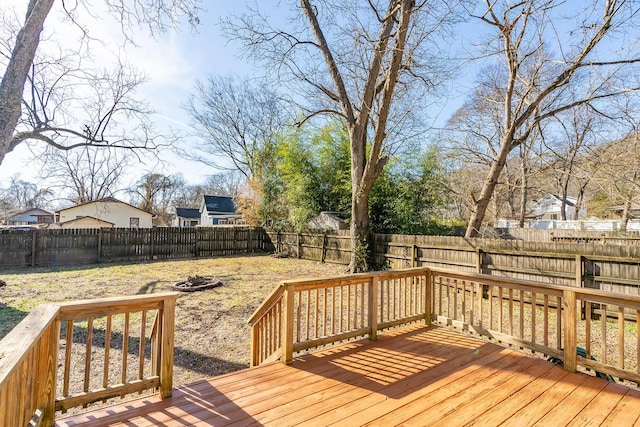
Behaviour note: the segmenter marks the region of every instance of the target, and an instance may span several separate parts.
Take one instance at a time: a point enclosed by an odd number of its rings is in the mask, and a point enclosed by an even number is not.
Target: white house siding
[[[59,221],[64,222],[81,217],[88,216],[114,223],[114,227],[123,228],[129,228],[131,225],[131,218],[139,218],[139,228],[152,228],[152,214],[146,212],[124,203],[108,201],[103,202],[95,202],[66,209],[60,211]]]

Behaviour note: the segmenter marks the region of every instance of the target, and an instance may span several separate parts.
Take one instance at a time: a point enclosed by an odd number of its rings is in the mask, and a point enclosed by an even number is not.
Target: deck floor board
[[[544,360],[526,355],[443,328],[420,324],[380,335],[377,342],[364,340],[297,357],[290,366],[275,363],[219,376],[177,388],[172,398],[162,401],[156,396],[147,396],[120,404],[57,419],[56,426],[241,426],[264,425],[291,426],[360,425],[384,426],[399,425],[521,425],[634,425],[640,416],[640,392],[584,374],[570,374]]]

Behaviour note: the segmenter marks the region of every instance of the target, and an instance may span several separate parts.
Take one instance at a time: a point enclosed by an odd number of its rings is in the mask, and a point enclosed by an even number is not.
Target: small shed
[[[324,211],[309,221],[309,228],[319,230],[349,230],[349,224],[342,218],[346,217],[342,213],[338,212],[330,212]]]
[[[201,216],[199,209],[195,208],[176,208],[176,214],[171,224],[175,227],[195,227],[199,225]]]

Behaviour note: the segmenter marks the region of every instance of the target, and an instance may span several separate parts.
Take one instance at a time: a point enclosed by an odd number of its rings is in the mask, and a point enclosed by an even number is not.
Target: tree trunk
[[[29,4],[24,25],[18,33],[12,54],[0,84],[0,165],[6,154],[12,151],[15,147],[12,139],[21,115],[21,106],[25,85],[29,71],[32,66],[45,20],[52,7],[54,0],[31,0]]]
[[[626,232],[628,224],[630,217],[631,206],[632,202],[631,197],[627,197],[625,201],[620,224],[620,231]]]
[[[502,142],[498,153],[496,157],[492,162],[491,167],[485,180],[479,197],[476,199],[475,208],[471,215],[465,235],[466,238],[477,237],[483,222],[487,208],[490,202],[502,171],[506,163],[506,159],[509,152],[510,141],[505,137]]]

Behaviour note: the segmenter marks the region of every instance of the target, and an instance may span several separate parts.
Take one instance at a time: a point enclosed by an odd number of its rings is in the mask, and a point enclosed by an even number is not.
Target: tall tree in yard
[[[402,141],[410,132],[407,119],[411,113],[422,106],[426,88],[438,87],[438,79],[447,74],[436,65],[444,62],[436,60],[438,31],[451,20],[451,7],[439,2],[416,2],[412,0],[370,1],[325,1],[314,4],[309,0],[301,0],[295,9],[298,13],[287,31],[273,28],[267,19],[257,12],[226,23],[226,30],[230,37],[244,41],[248,54],[259,60],[268,61],[283,84],[290,84],[297,95],[291,98],[306,113],[302,122],[316,116],[328,114],[338,117],[347,127],[350,143],[351,165],[351,271],[361,271],[370,268],[370,237],[369,198],[374,183],[385,167],[391,145]]]
[[[574,11],[578,6],[559,0],[526,0],[515,2],[500,0],[493,2],[487,0],[483,11],[476,17],[492,28],[495,35],[483,50],[499,57],[506,72],[507,79],[493,82],[501,94],[502,126],[495,152],[479,195],[475,199],[473,209],[465,237],[474,237],[478,234],[501,173],[512,150],[527,142],[542,124],[561,112],[583,105],[596,109],[604,100],[639,89],[635,79],[625,80],[622,74],[631,72],[631,67],[640,60],[640,50],[636,42],[626,44],[625,33],[634,27],[640,8],[638,2],[623,0],[594,1]]]
[[[59,47],[60,57],[39,59],[37,55],[45,22],[57,3],[53,0],[29,0],[24,21],[20,23],[13,22],[11,13],[0,14],[0,67],[3,71],[0,87],[0,165],[7,154],[26,141],[40,141],[61,150],[90,146],[105,147],[150,148],[154,146],[148,126],[144,119],[147,112],[137,103],[131,104],[131,92],[141,81],[141,76],[127,72],[127,67],[119,64],[114,72],[104,72],[87,69],[82,47],[70,53]],[[187,16],[191,22],[197,22],[198,0],[105,0],[104,5],[109,12],[120,20],[124,37],[128,39],[129,31],[133,26],[148,25],[151,32],[160,31],[178,23],[181,18]],[[71,3],[59,2],[67,19],[80,33],[84,44],[92,41],[85,23],[81,22],[81,10],[92,11],[92,7],[87,0],[80,0]],[[102,89],[91,102],[86,102],[93,114],[89,121],[69,119],[73,116],[64,111],[70,103],[88,98],[80,94],[87,88]],[[122,125],[123,119],[118,123],[118,117],[126,115],[130,122],[135,118],[139,123],[137,139],[126,135],[134,133],[132,129],[117,135],[113,133],[113,128]],[[76,112],[82,112],[81,106]]]

